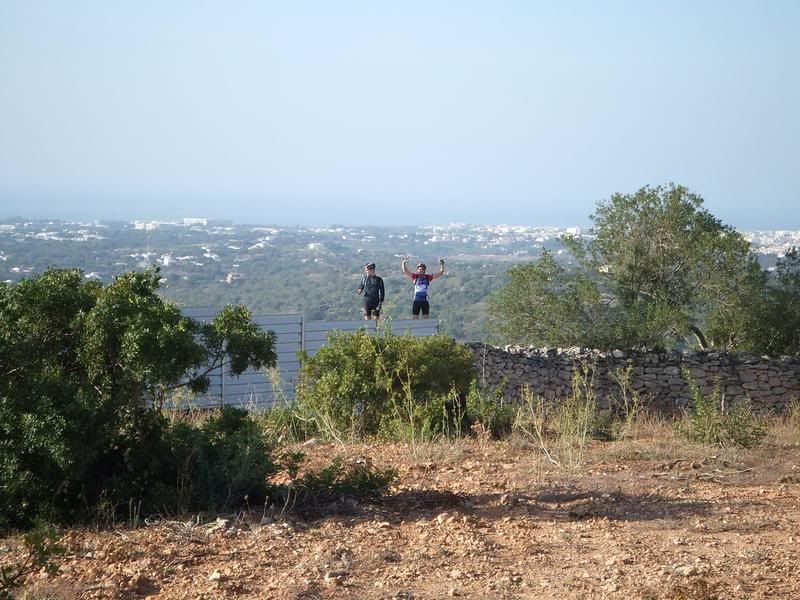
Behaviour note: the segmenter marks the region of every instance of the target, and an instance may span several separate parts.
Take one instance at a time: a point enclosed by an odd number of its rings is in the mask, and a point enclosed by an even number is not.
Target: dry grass
[[[470,452],[469,445],[466,439],[449,439],[440,437],[429,441],[402,444],[398,447],[410,464],[418,466],[429,464],[435,464],[441,466],[446,466],[461,462],[467,453]]]
[[[783,415],[769,420],[768,425],[766,442],[773,445],[784,448],[796,448],[800,446],[800,401],[794,400],[789,405],[787,412]]]

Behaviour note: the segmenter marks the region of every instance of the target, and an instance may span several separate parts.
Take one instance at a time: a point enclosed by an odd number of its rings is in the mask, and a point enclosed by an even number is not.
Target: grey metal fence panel
[[[276,348],[277,357],[276,368],[269,372],[249,370],[236,377],[217,368],[210,374],[211,384],[207,393],[194,399],[193,405],[202,408],[219,406],[223,404],[258,410],[269,408],[277,402],[293,401],[300,368],[298,351],[303,350],[312,355],[327,344],[329,334],[334,331],[353,332],[364,329],[369,334],[375,334],[378,330],[376,321],[309,321],[300,314],[283,315],[255,315],[252,320],[263,329],[273,331],[276,336]],[[389,325],[394,334],[407,334],[417,337],[433,335],[439,332],[438,320],[421,319],[417,320],[394,320]],[[210,320],[220,311],[216,307],[195,307],[182,309],[184,315],[203,321]]]
[[[305,328],[307,332],[340,330],[341,331],[355,331],[360,329],[364,329],[372,331],[376,330],[376,321],[354,320],[348,321],[306,321]]]
[[[439,324],[438,320],[428,319],[409,319],[407,320],[395,320],[391,322],[391,329],[393,333],[400,335],[407,333],[411,334],[415,337],[422,337],[432,335],[439,333]]]

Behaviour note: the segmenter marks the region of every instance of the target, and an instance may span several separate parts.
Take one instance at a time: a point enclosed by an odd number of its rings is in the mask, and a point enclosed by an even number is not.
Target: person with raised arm
[[[412,272],[408,269],[407,265],[409,258],[407,255],[402,260],[401,265],[404,275],[414,282],[414,298],[412,306],[412,319],[418,319],[421,312],[423,318],[429,318],[430,306],[428,298],[428,289],[431,282],[435,279],[444,275],[445,263],[444,259],[440,258],[439,261],[440,268],[438,273],[426,274],[426,264],[419,262],[416,272]]]

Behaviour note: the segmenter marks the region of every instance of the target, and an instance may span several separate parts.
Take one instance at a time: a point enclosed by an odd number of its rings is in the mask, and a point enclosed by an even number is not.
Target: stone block
[[[743,383],[747,383],[752,382],[757,380],[758,374],[749,369],[744,369],[739,371],[739,381]]]

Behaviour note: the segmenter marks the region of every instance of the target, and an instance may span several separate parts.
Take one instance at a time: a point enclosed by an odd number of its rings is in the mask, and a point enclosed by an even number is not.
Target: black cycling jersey
[[[364,276],[361,282],[359,289],[363,290],[364,296],[366,298],[377,298],[378,302],[383,303],[385,295],[383,278],[374,275],[372,276]]]

